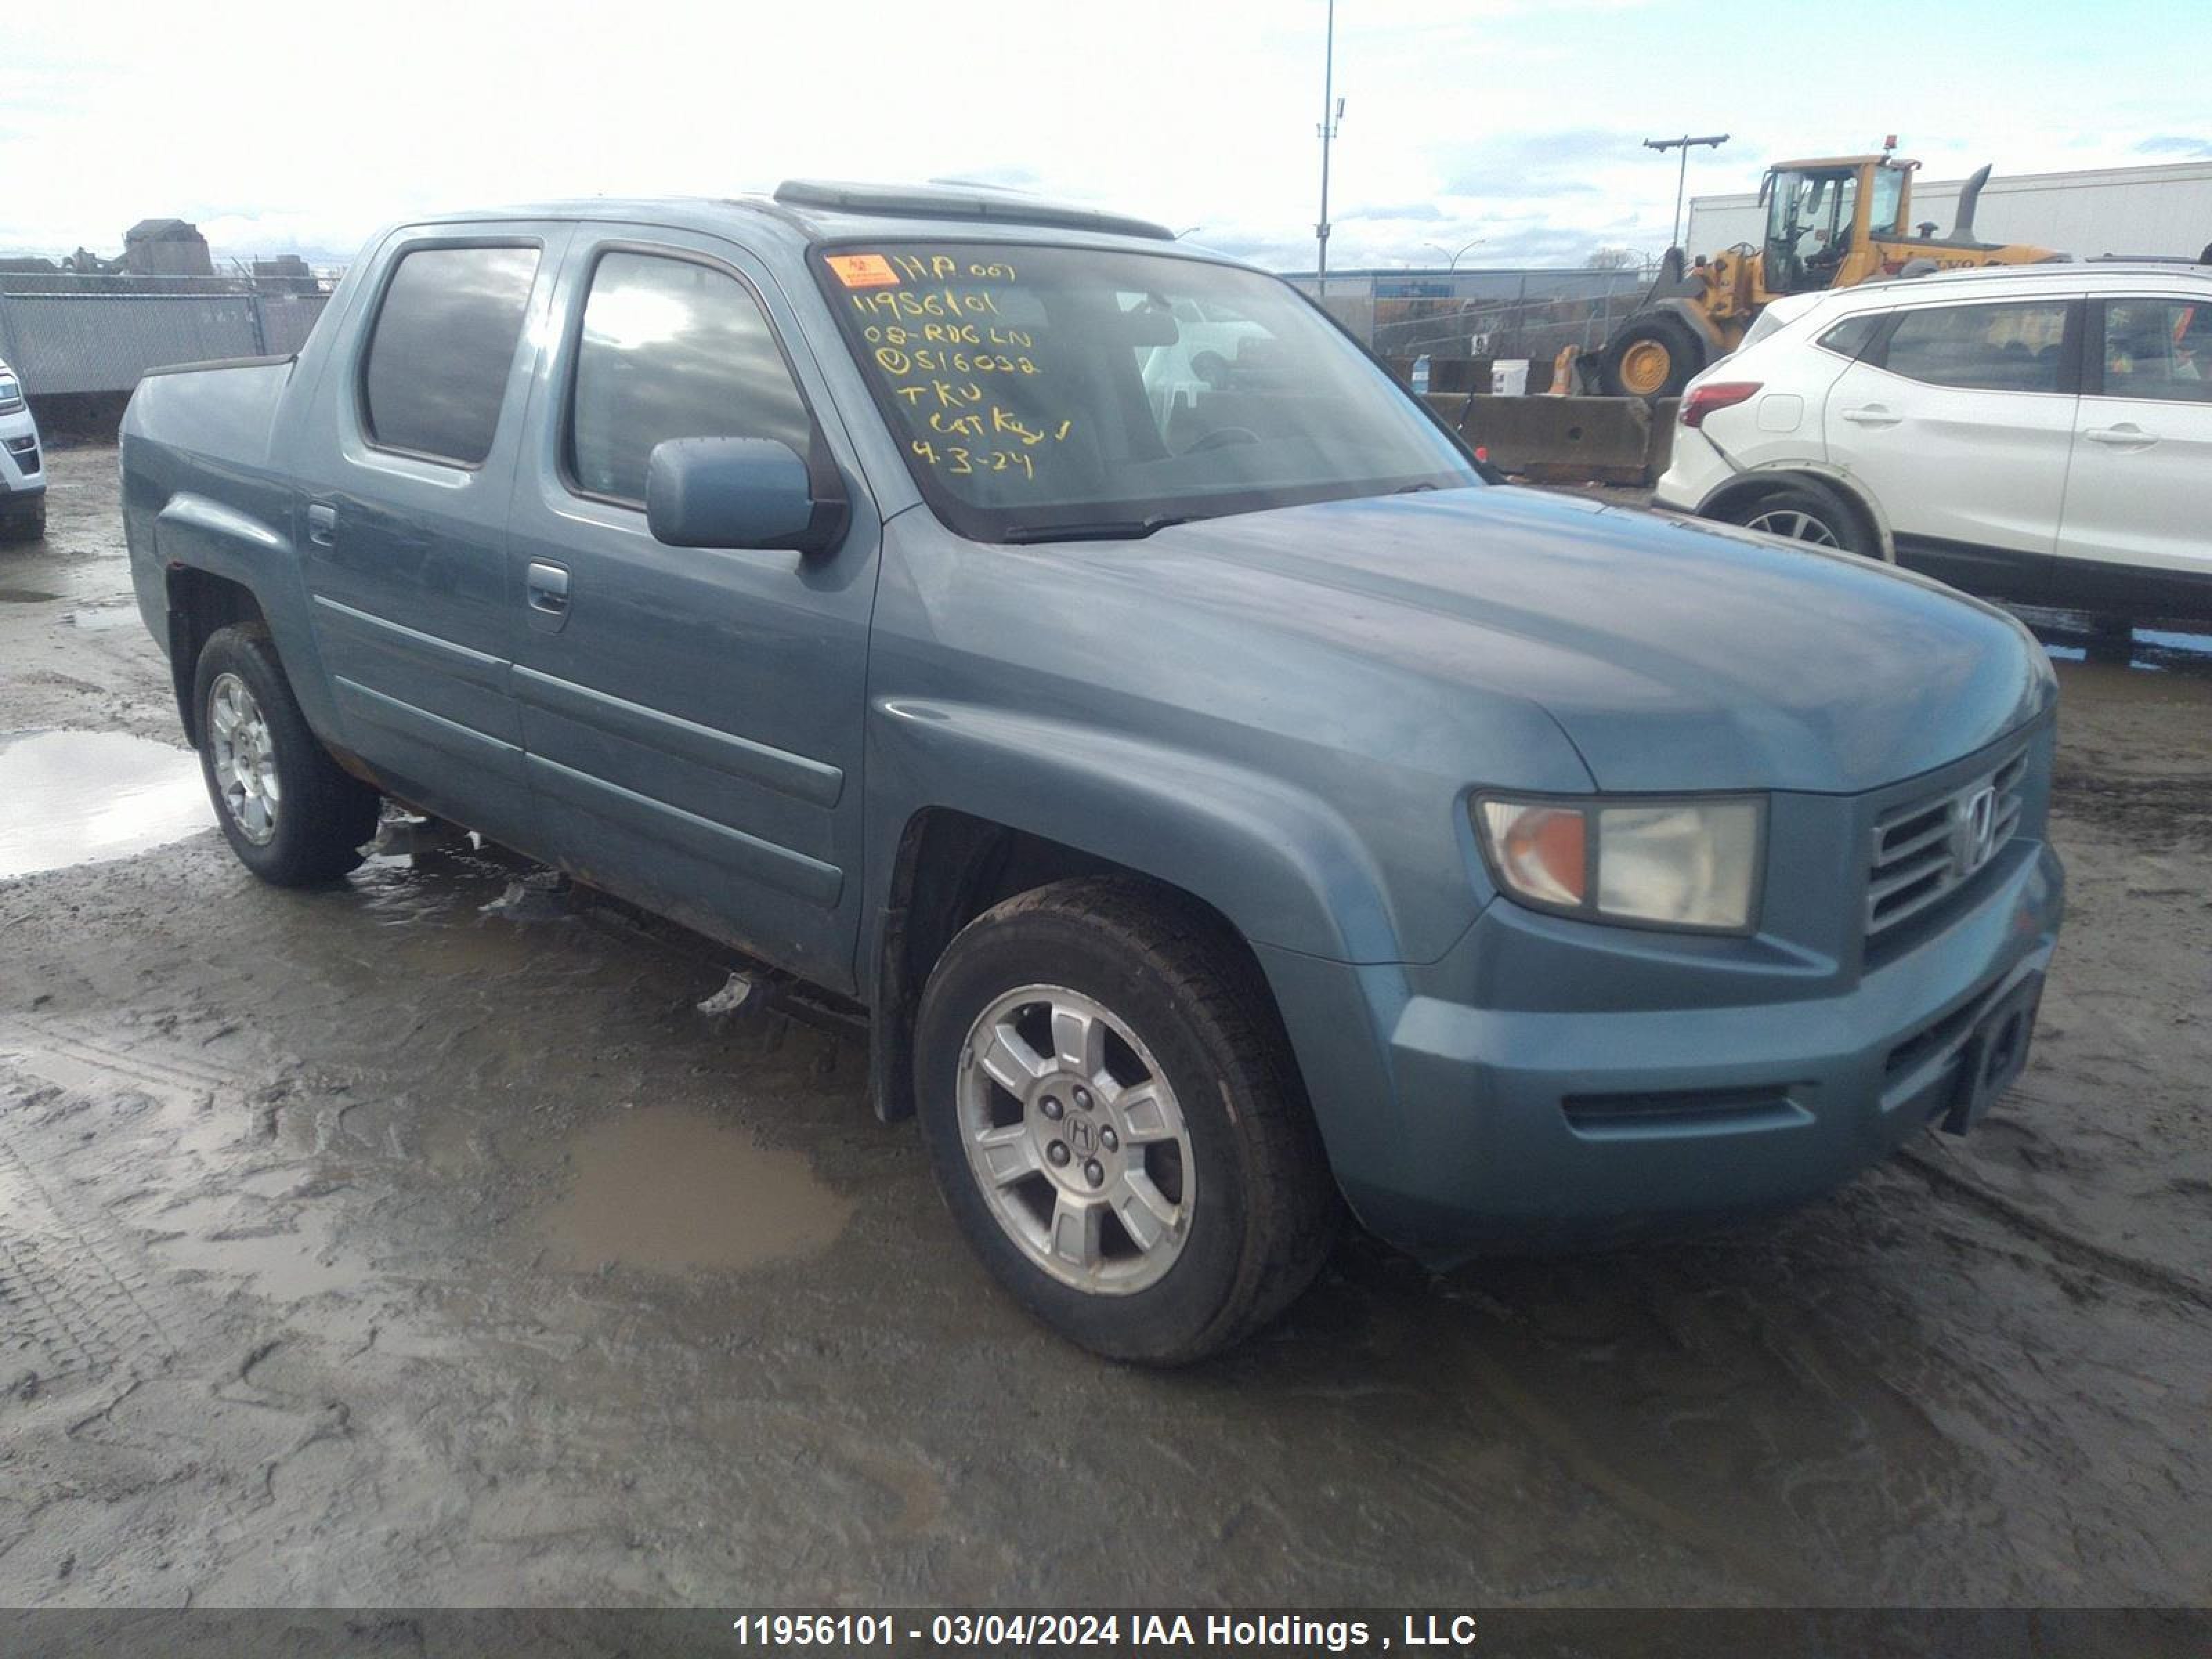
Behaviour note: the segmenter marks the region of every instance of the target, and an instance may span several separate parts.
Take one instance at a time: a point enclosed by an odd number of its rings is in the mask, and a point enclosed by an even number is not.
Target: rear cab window
[[[895,241],[816,249],[814,270],[843,336],[928,505],[951,529],[974,540],[1024,542],[1068,535],[1142,534],[1167,523],[1315,501],[1481,483],[1471,457],[1308,300],[1277,279],[1231,265],[1178,255],[1079,245]]]
[[[479,466],[490,453],[541,254],[537,246],[440,246],[410,249],[396,261],[382,292],[361,367],[361,416],[370,441],[376,447],[465,468]]]

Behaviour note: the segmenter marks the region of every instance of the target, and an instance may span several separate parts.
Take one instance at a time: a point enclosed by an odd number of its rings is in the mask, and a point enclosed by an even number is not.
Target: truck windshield
[[[927,502],[949,527],[973,539],[1019,542],[1147,533],[1167,524],[1307,502],[1480,483],[1474,465],[1419,405],[1297,293],[1274,277],[1200,259],[1092,248],[896,242],[821,250],[817,270],[840,325]]]

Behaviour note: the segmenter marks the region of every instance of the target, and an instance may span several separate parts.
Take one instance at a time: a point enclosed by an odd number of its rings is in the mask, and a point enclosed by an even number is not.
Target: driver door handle
[[[2113,427],[2085,429],[2082,435],[2091,441],[2117,448],[2136,449],[2148,447],[2159,442],[2158,437],[2130,422],[2123,422]]]
[[[532,624],[544,631],[558,631],[566,621],[569,608],[569,573],[566,568],[550,562],[532,560],[526,571],[526,602],[532,612]]]
[[[1871,427],[1887,427],[1899,424],[1903,419],[1883,405],[1873,404],[1840,411],[1841,418],[1856,424]]]

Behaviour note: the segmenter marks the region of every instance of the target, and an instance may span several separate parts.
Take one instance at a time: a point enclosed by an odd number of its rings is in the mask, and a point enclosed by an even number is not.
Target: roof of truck
[[[957,234],[961,240],[1176,245],[1174,234],[1155,222],[987,185],[953,183],[908,185],[790,179],[771,194],[730,198],[580,198],[423,216],[408,224],[463,223],[517,219],[616,220],[707,231],[726,229],[732,217],[742,217],[754,229],[768,228],[796,245],[826,240],[913,239],[918,234]]]

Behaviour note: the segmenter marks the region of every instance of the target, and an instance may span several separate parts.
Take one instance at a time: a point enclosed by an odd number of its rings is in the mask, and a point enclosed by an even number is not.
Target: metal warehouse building
[[[2195,256],[2212,242],[2212,161],[2178,164],[2028,174],[1993,173],[1980,198],[1974,229],[1982,240],[2033,244],[2084,257],[2104,254]],[[1742,241],[1757,245],[1763,234],[1764,211],[1755,193],[1694,197],[1690,205],[1687,252],[1705,254]],[[1911,222],[1935,221],[1940,235],[1953,226],[1962,179],[1929,180],[1915,178]]]

